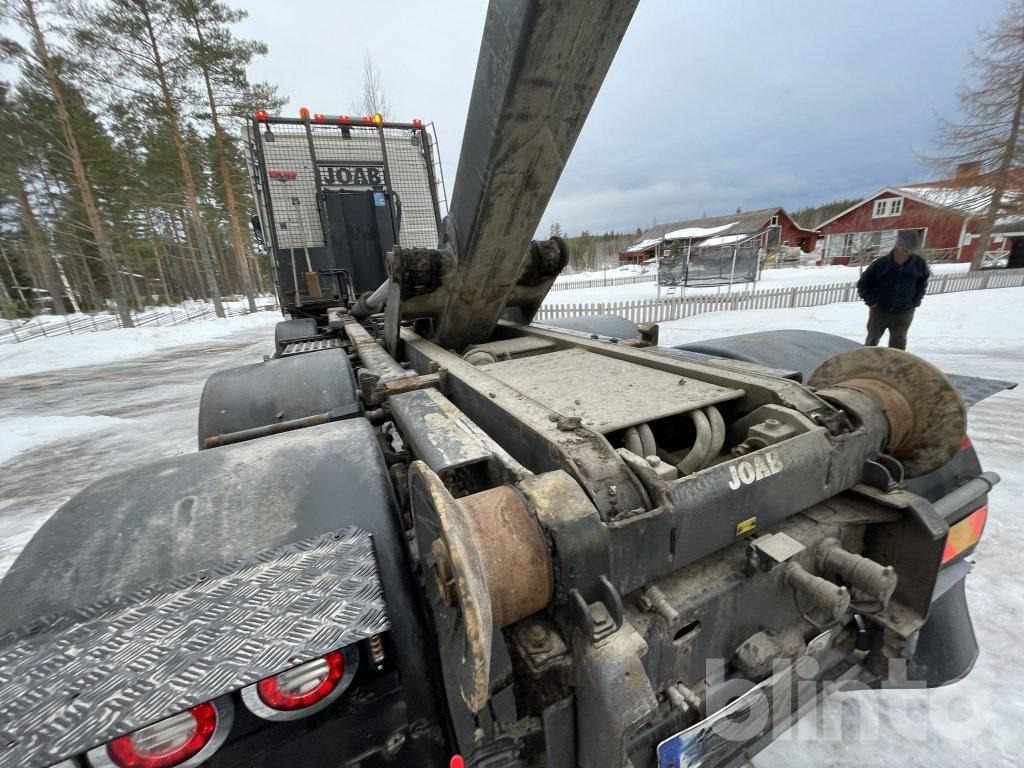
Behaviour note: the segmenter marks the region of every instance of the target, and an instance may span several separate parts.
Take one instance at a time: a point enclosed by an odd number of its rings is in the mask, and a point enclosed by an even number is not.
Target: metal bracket
[[[569,591],[570,603],[578,623],[591,643],[595,644],[615,633],[623,624],[623,607],[621,596],[605,575],[601,575],[596,582],[602,600],[589,604],[577,588]]]
[[[888,454],[881,454],[874,460],[865,461],[862,473],[862,482],[885,492],[893,491],[902,484],[904,476],[903,466],[898,460]]]
[[[376,377],[360,377],[360,384],[364,401],[370,405],[380,405],[394,395],[430,388],[436,388],[443,393],[447,393],[447,370],[443,368],[438,368],[436,373],[400,378],[382,382]]]

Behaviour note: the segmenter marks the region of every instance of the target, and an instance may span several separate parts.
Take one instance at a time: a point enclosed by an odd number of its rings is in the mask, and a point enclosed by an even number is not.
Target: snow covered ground
[[[206,321],[179,327],[120,330],[54,338],[0,348],[0,575],[42,522],[71,495],[96,478],[128,466],[195,449],[195,425],[198,400],[204,380],[213,370],[257,361],[271,349],[270,326],[280,315],[269,312],[221,321]],[[1024,669],[1017,648],[1024,617],[1024,591],[1021,587],[1019,543],[1024,537],[1024,517],[1018,517],[1019,500],[1024,497],[1024,389],[994,396],[970,409],[969,432],[986,468],[1000,474],[1004,481],[992,492],[988,527],[976,554],[977,568],[968,581],[968,597],[982,652],[977,667],[965,682],[935,691],[840,694],[818,720],[810,718],[752,760],[755,768],[864,767],[1024,766],[1024,745],[1017,733],[1024,720]],[[933,296],[926,299],[911,328],[909,348],[948,371],[1024,382],[1024,289],[1000,289]],[[773,328],[807,328],[863,339],[866,308],[852,303],[802,309],[712,313],[661,325],[662,343],[669,344]],[[831,282],[856,279],[856,269],[832,268],[769,270],[766,278]],[[642,285],[600,289],[594,300],[617,300],[622,289],[651,288]],[[585,291],[554,294],[564,298]]]
[[[129,329],[120,328],[59,336],[37,338],[26,342],[0,345],[0,379],[66,368],[114,362],[183,346],[205,344],[213,340],[228,337],[241,330],[253,328],[267,328],[282,319],[280,312],[275,310],[225,318],[212,318],[174,326],[148,326]]]
[[[756,285],[757,289],[856,282],[861,271],[856,267],[830,265],[818,267],[811,266],[801,267],[767,268],[762,269],[761,278]],[[548,305],[594,302],[626,301],[655,299],[659,296],[657,284],[653,281],[609,287],[559,290],[549,293],[544,303]],[[967,271],[969,264],[936,264],[931,266],[933,274],[946,274]],[[727,291],[727,286],[704,288],[686,288],[686,295],[713,294]],[[608,271],[608,278],[641,274],[635,266],[626,266]],[[568,276],[565,280],[590,279],[602,279],[602,271]],[[734,291],[753,288],[751,283],[733,286]],[[661,288],[661,297],[666,296],[667,288]],[[682,296],[681,288],[675,296]]]

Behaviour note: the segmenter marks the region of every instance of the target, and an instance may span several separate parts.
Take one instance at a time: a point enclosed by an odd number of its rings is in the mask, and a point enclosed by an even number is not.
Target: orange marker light
[[[982,536],[987,518],[988,510],[988,504],[980,508],[959,522],[950,527],[942,558],[942,564],[944,565],[959,556],[979,541]]]
[[[300,107],[299,114],[300,118],[305,119],[309,119],[310,115],[309,109],[305,107]]]

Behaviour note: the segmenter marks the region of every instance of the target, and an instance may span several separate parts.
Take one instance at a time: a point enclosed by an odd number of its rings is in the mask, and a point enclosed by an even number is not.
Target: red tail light
[[[342,653],[337,651],[274,676],[263,679],[256,685],[259,696],[267,705],[276,710],[289,711],[304,709],[317,703],[336,688],[345,671],[345,661]]]
[[[358,665],[358,654],[354,646],[333,652],[261,680],[257,684],[243,689],[241,693],[243,701],[250,710],[259,717],[271,720],[286,720],[307,716],[322,709],[337,699],[348,686]]]
[[[318,123],[323,123],[327,121],[327,119],[325,115],[321,113],[314,113],[314,120]]]
[[[349,124],[350,122],[350,117],[347,115],[341,115],[338,117],[339,123],[344,124]]]
[[[264,121],[268,120],[269,116],[268,112],[262,109],[255,112],[255,116],[257,120]]]
[[[416,128],[422,128],[423,126],[423,121],[420,119],[413,119],[412,121],[412,125]]]
[[[233,714],[229,700],[224,699],[201,704],[191,709],[113,740],[105,746],[90,751],[87,756],[90,764],[96,768],[189,768],[200,765],[223,743],[231,726]]]

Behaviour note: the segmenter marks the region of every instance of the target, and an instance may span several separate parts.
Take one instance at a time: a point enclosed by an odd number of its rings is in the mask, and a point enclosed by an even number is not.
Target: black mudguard
[[[345,697],[313,722],[264,726],[251,722],[210,761],[210,766],[258,764],[267,768],[306,764],[330,764],[339,755],[368,755],[366,765],[435,765],[450,757],[447,718],[437,703],[444,700],[431,638],[418,596],[388,476],[372,427],[364,418],[356,418],[183,456],[121,472],[94,482],[55,513],[28,544],[0,585],[0,634],[33,622],[44,634],[61,631],[124,597],[183,588],[183,595],[170,597],[168,622],[189,598],[186,576],[207,573],[215,580],[232,570],[223,564],[251,558],[257,564],[295,555],[279,549],[348,531],[369,533],[391,628],[388,657],[397,674],[377,680],[358,697]],[[260,655],[260,644],[277,637],[266,628],[283,624],[297,638],[295,622],[275,619],[274,583],[260,581],[260,589],[268,595],[265,611],[236,611],[250,640],[231,646],[242,658],[202,659],[208,671],[202,677],[177,680],[175,674],[193,675],[186,667],[154,669],[154,679],[172,681],[159,689],[205,695],[197,687],[223,684],[229,670],[247,670],[246,659]],[[126,679],[123,696],[111,701],[102,718],[103,728],[119,722],[129,724],[140,703],[129,692],[144,694],[148,687]],[[139,665],[127,663],[103,674],[132,676]],[[220,615],[216,626],[205,628],[213,637],[231,630]],[[21,629],[6,637],[5,654],[25,636]],[[96,650],[88,642],[89,625],[78,636],[86,646],[73,655]],[[172,712],[156,713],[153,701],[142,701],[153,720]],[[67,706],[62,689],[53,691],[53,706]],[[97,682],[105,690],[122,690],[115,679]],[[373,569],[362,572],[368,589],[376,579]],[[47,703],[36,689],[32,700],[41,711]],[[48,744],[58,743],[58,734],[50,734]],[[64,618],[34,621],[46,615]],[[68,722],[56,716],[46,722]],[[275,648],[288,656],[288,646]]]
[[[278,322],[275,326],[275,351],[279,356],[286,345],[294,341],[308,339],[318,335],[318,330],[316,320],[311,318],[298,318]]]
[[[696,359],[723,358],[747,362],[798,373],[801,381],[807,381],[815,369],[828,358],[836,354],[861,347],[860,343],[843,337],[817,331],[785,329],[737,335],[689,343],[661,350],[675,349]],[[968,407],[1000,391],[1016,387],[1016,383],[947,373],[948,377],[962,394]]]
[[[355,376],[345,351],[339,347],[312,353],[272,359],[260,363],[219,371],[208,378],[202,394],[198,420],[198,442],[201,451],[207,438],[322,414],[331,410],[354,416],[362,413]]]

